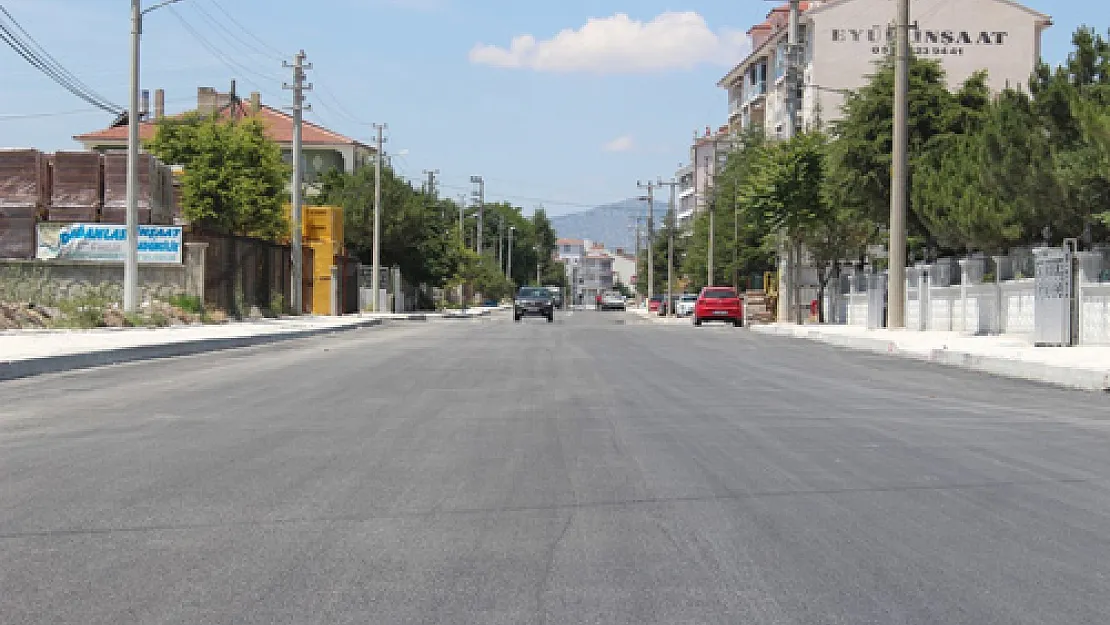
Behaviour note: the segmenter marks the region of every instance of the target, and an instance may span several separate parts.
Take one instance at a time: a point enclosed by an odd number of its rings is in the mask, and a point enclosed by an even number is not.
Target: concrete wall
[[[1035,330],[1034,279],[1029,278],[983,283],[971,279],[965,266],[961,285],[921,287],[919,268],[907,268],[906,328],[910,330],[950,331],[971,334],[1002,334],[1031,339]],[[1096,282],[1088,272],[1082,272],[1077,286],[1078,336],[1080,345],[1110,345],[1110,282]],[[868,327],[868,293],[857,290],[853,279],[849,293],[842,293],[830,287],[825,302],[829,322]]]
[[[0,260],[0,299],[23,300],[36,300],[45,305],[55,302],[79,297],[93,290],[101,291],[105,290],[122,292],[124,273],[122,264],[26,260]],[[143,299],[162,299],[181,294],[203,297],[205,244],[186,243],[183,264],[141,264],[139,270],[139,281]]]

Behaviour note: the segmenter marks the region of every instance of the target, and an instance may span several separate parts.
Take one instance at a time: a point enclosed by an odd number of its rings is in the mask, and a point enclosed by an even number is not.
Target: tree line
[[[531,216],[525,216],[521,207],[505,202],[485,203],[482,219],[482,255],[477,254],[478,206],[462,206],[453,200],[442,198],[405,180],[391,168],[382,166],[381,263],[385,266],[399,265],[403,276],[412,283],[452,288],[461,284],[489,298],[497,299],[510,295],[520,284],[564,285],[565,275],[562,264],[553,261],[556,245],[556,234],[543,208],[536,208]],[[352,174],[332,170],[321,177],[319,194],[311,200],[316,204],[340,206],[344,211],[347,251],[366,265],[372,261],[374,174],[373,168],[363,168]],[[511,257],[511,276],[505,275]],[[513,228],[511,249],[509,245],[509,230]]]
[[[463,219],[460,227],[460,204],[439,197],[402,179],[391,167],[382,166],[380,259],[383,267],[399,266],[409,284],[442,287],[466,286],[467,290],[496,300],[511,294],[518,285],[538,283],[563,286],[566,277],[562,265],[553,261],[557,236],[543,208],[526,217],[522,208],[505,202],[485,204],[482,255],[476,254],[477,207],[462,207]],[[292,169],[283,161],[280,146],[266,136],[264,124],[253,118],[231,119],[193,114],[160,120],[155,138],[145,146],[163,162],[183,165],[182,214],[194,228],[205,232],[279,240],[287,240],[290,230],[282,207],[289,202],[288,185]],[[340,206],[344,213],[344,241],[347,252],[368,266],[372,261],[372,222],[375,179],[373,168],[365,167],[350,173],[334,170],[323,173],[306,199],[309,204]],[[508,243],[508,229],[514,228],[511,252]],[[511,277],[505,274],[511,253]]]
[[[1058,68],[1039,63],[1026,86],[990,94],[985,73],[978,73],[951,89],[939,61],[913,58],[910,68],[910,165],[909,248],[917,258],[1000,253],[1018,246],[1061,243],[1064,238],[1078,237],[1088,245],[1110,239],[1110,41],[1090,28],[1080,28],[1073,36],[1073,50]],[[846,95],[841,119],[828,124],[819,123],[787,141],[773,141],[755,131],[742,136],[715,178],[710,203],[714,219],[714,283],[743,283],[773,269],[777,251],[786,247],[803,248],[819,270],[822,284],[839,271],[841,261],[863,261],[870,246],[885,244],[890,198],[894,69],[891,60],[881,61],[865,86]],[[703,210],[680,240],[681,273],[691,289],[708,282],[709,212]],[[656,245],[656,292],[665,287],[665,254],[661,259]]]

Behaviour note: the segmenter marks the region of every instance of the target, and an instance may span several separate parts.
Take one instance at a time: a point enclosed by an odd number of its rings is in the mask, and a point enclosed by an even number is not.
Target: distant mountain
[[[634,252],[636,243],[635,225],[637,217],[646,217],[648,213],[647,201],[633,198],[626,200],[593,208],[580,212],[550,218],[554,228],[560,238],[586,239],[604,244],[608,249],[623,248]],[[654,209],[654,221],[656,229],[661,226],[667,210],[666,202],[660,202],[657,198]]]

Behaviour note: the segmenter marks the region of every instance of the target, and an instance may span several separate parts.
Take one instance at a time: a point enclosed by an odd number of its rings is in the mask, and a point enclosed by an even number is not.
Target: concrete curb
[[[382,319],[368,319],[358,323],[345,326],[305,329],[279,333],[238,337],[200,339],[163,344],[118,348],[99,351],[29,359],[12,362],[0,361],[0,382],[48,374],[146,360],[161,359],[192,355],[207,352],[255,346],[342,332],[382,325]]]
[[[1089,391],[1110,391],[1110,371],[1065,367],[1044,363],[1019,360],[997,356],[982,355],[959,350],[933,349],[924,352],[903,349],[894,341],[876,338],[835,336],[812,330],[784,328],[773,326],[752,326],[752,330],[761,334],[816,341],[843,348],[902,357],[991,374],[997,376],[1039,382],[1066,388]]]

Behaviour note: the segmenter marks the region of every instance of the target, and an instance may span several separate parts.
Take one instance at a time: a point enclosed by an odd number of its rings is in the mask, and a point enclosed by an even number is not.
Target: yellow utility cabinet
[[[328,315],[332,314],[332,276],[331,271],[335,257],[344,255],[343,208],[331,206],[303,206],[302,211],[302,242],[304,247],[313,249],[313,268],[305,268],[307,273],[311,270],[312,286],[311,310],[313,314]],[[287,204],[285,208],[285,217],[291,221],[291,205]]]

